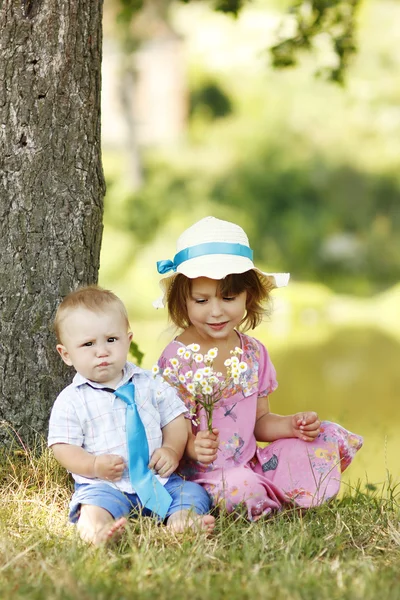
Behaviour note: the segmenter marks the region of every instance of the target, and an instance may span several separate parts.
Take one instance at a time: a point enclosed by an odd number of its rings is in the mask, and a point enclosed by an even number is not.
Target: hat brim
[[[228,275],[234,273],[243,273],[250,270],[254,270],[259,273],[268,280],[273,288],[278,288],[287,286],[290,278],[290,273],[270,273],[264,272],[254,266],[253,262],[249,259],[245,257],[235,257],[235,265],[233,268],[231,256],[227,255],[215,255],[210,255],[209,259],[205,256],[194,258],[179,265],[176,272],[171,275],[167,275],[160,280],[159,284],[164,294],[152,303],[155,308],[164,308],[166,304],[166,293],[175,277],[180,273],[191,279],[202,277],[218,280],[225,278]]]

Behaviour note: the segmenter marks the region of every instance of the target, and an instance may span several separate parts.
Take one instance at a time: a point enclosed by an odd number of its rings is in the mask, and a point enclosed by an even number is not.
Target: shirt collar
[[[140,369],[135,365],[126,361],[123,370],[123,374],[121,379],[117,387],[119,387],[123,385],[133,377],[134,373]],[[84,377],[80,373],[76,373],[73,379],[72,384],[73,386],[78,387],[89,383],[91,387],[101,389],[105,387],[104,384],[92,381]]]

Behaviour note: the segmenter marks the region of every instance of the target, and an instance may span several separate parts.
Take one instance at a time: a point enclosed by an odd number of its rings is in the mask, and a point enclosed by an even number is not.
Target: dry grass
[[[55,600],[73,599],[120,600],[136,598],[172,600],[189,597],[194,600],[207,598],[252,599],[304,599],[400,599],[400,559],[399,490],[388,481],[383,492],[363,491],[361,487],[348,491],[340,501],[303,513],[287,512],[257,523],[249,523],[239,515],[219,515],[215,534],[209,537],[193,532],[177,535],[155,525],[151,519],[141,518],[133,521],[121,543],[111,548],[95,549],[84,544],[76,537],[74,528],[67,523],[67,508],[72,488],[69,477],[40,440],[35,451],[26,450],[17,439],[0,455],[0,596],[2,600],[24,598]]]

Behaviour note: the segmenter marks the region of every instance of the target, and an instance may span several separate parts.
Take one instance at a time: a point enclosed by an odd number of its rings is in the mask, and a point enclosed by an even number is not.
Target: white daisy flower
[[[208,355],[213,359],[215,359],[217,357],[218,353],[218,349],[215,347],[209,350],[208,351]]]
[[[170,375],[172,371],[173,370],[169,367],[166,367],[163,372],[163,375],[166,376]]]
[[[155,365],[152,367],[152,371],[153,375],[157,375],[160,371],[159,367],[157,366],[159,365]]]
[[[198,352],[200,350],[200,346],[199,345],[194,343],[195,344],[191,344],[186,347],[194,352]]]
[[[203,362],[203,355],[201,354],[196,354],[192,357],[194,358],[195,362],[199,363]]]
[[[244,372],[246,371],[248,367],[246,363],[244,362],[240,362],[238,366],[239,370],[239,371]]]
[[[193,394],[195,391],[195,385],[192,383],[188,383],[190,384],[187,384],[186,388],[189,392]]]
[[[243,350],[239,347],[235,347],[235,350],[230,352],[241,355],[243,354]]]
[[[193,371],[191,370],[187,371],[185,374],[185,378],[188,379],[192,378],[193,374]]]
[[[232,365],[240,363],[239,362],[239,358],[238,360],[237,356],[233,356],[231,360]]]
[[[171,358],[169,361],[173,367],[177,367],[179,365],[179,361],[175,358]]]
[[[203,379],[203,373],[201,371],[197,371],[194,375],[193,379],[198,382],[202,381]]]
[[[186,380],[184,375],[180,374],[178,378],[181,383],[185,383]]]
[[[213,390],[211,386],[209,385],[205,385],[203,389],[203,393],[208,394],[212,394]]]
[[[224,363],[225,366],[228,367],[231,365],[232,359],[226,359]]]
[[[185,352],[185,348],[184,347],[180,347],[177,351],[177,355],[179,356],[183,356]]]
[[[237,384],[235,385],[239,384],[239,379],[238,377],[234,377],[233,380],[234,384]]]
[[[211,375],[212,374],[212,370],[211,367],[206,367],[202,369],[204,376],[208,376],[207,377]]]
[[[186,350],[183,355],[183,357],[185,360],[189,360],[191,357],[191,352],[188,350]]]

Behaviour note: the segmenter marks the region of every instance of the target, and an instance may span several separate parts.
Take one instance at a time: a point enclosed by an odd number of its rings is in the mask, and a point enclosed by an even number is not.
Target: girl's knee
[[[207,485],[206,489],[212,497],[215,504],[219,504],[224,503],[227,508],[231,510],[238,505],[249,500],[251,498],[262,498],[265,494],[264,489],[261,483],[258,475],[251,470],[246,468],[239,467],[224,472],[222,480],[214,485]]]
[[[248,468],[242,467],[237,467],[224,471],[223,476],[223,486],[227,489],[235,488],[236,489],[241,489],[252,488],[260,485],[259,479],[259,475],[252,470]]]

